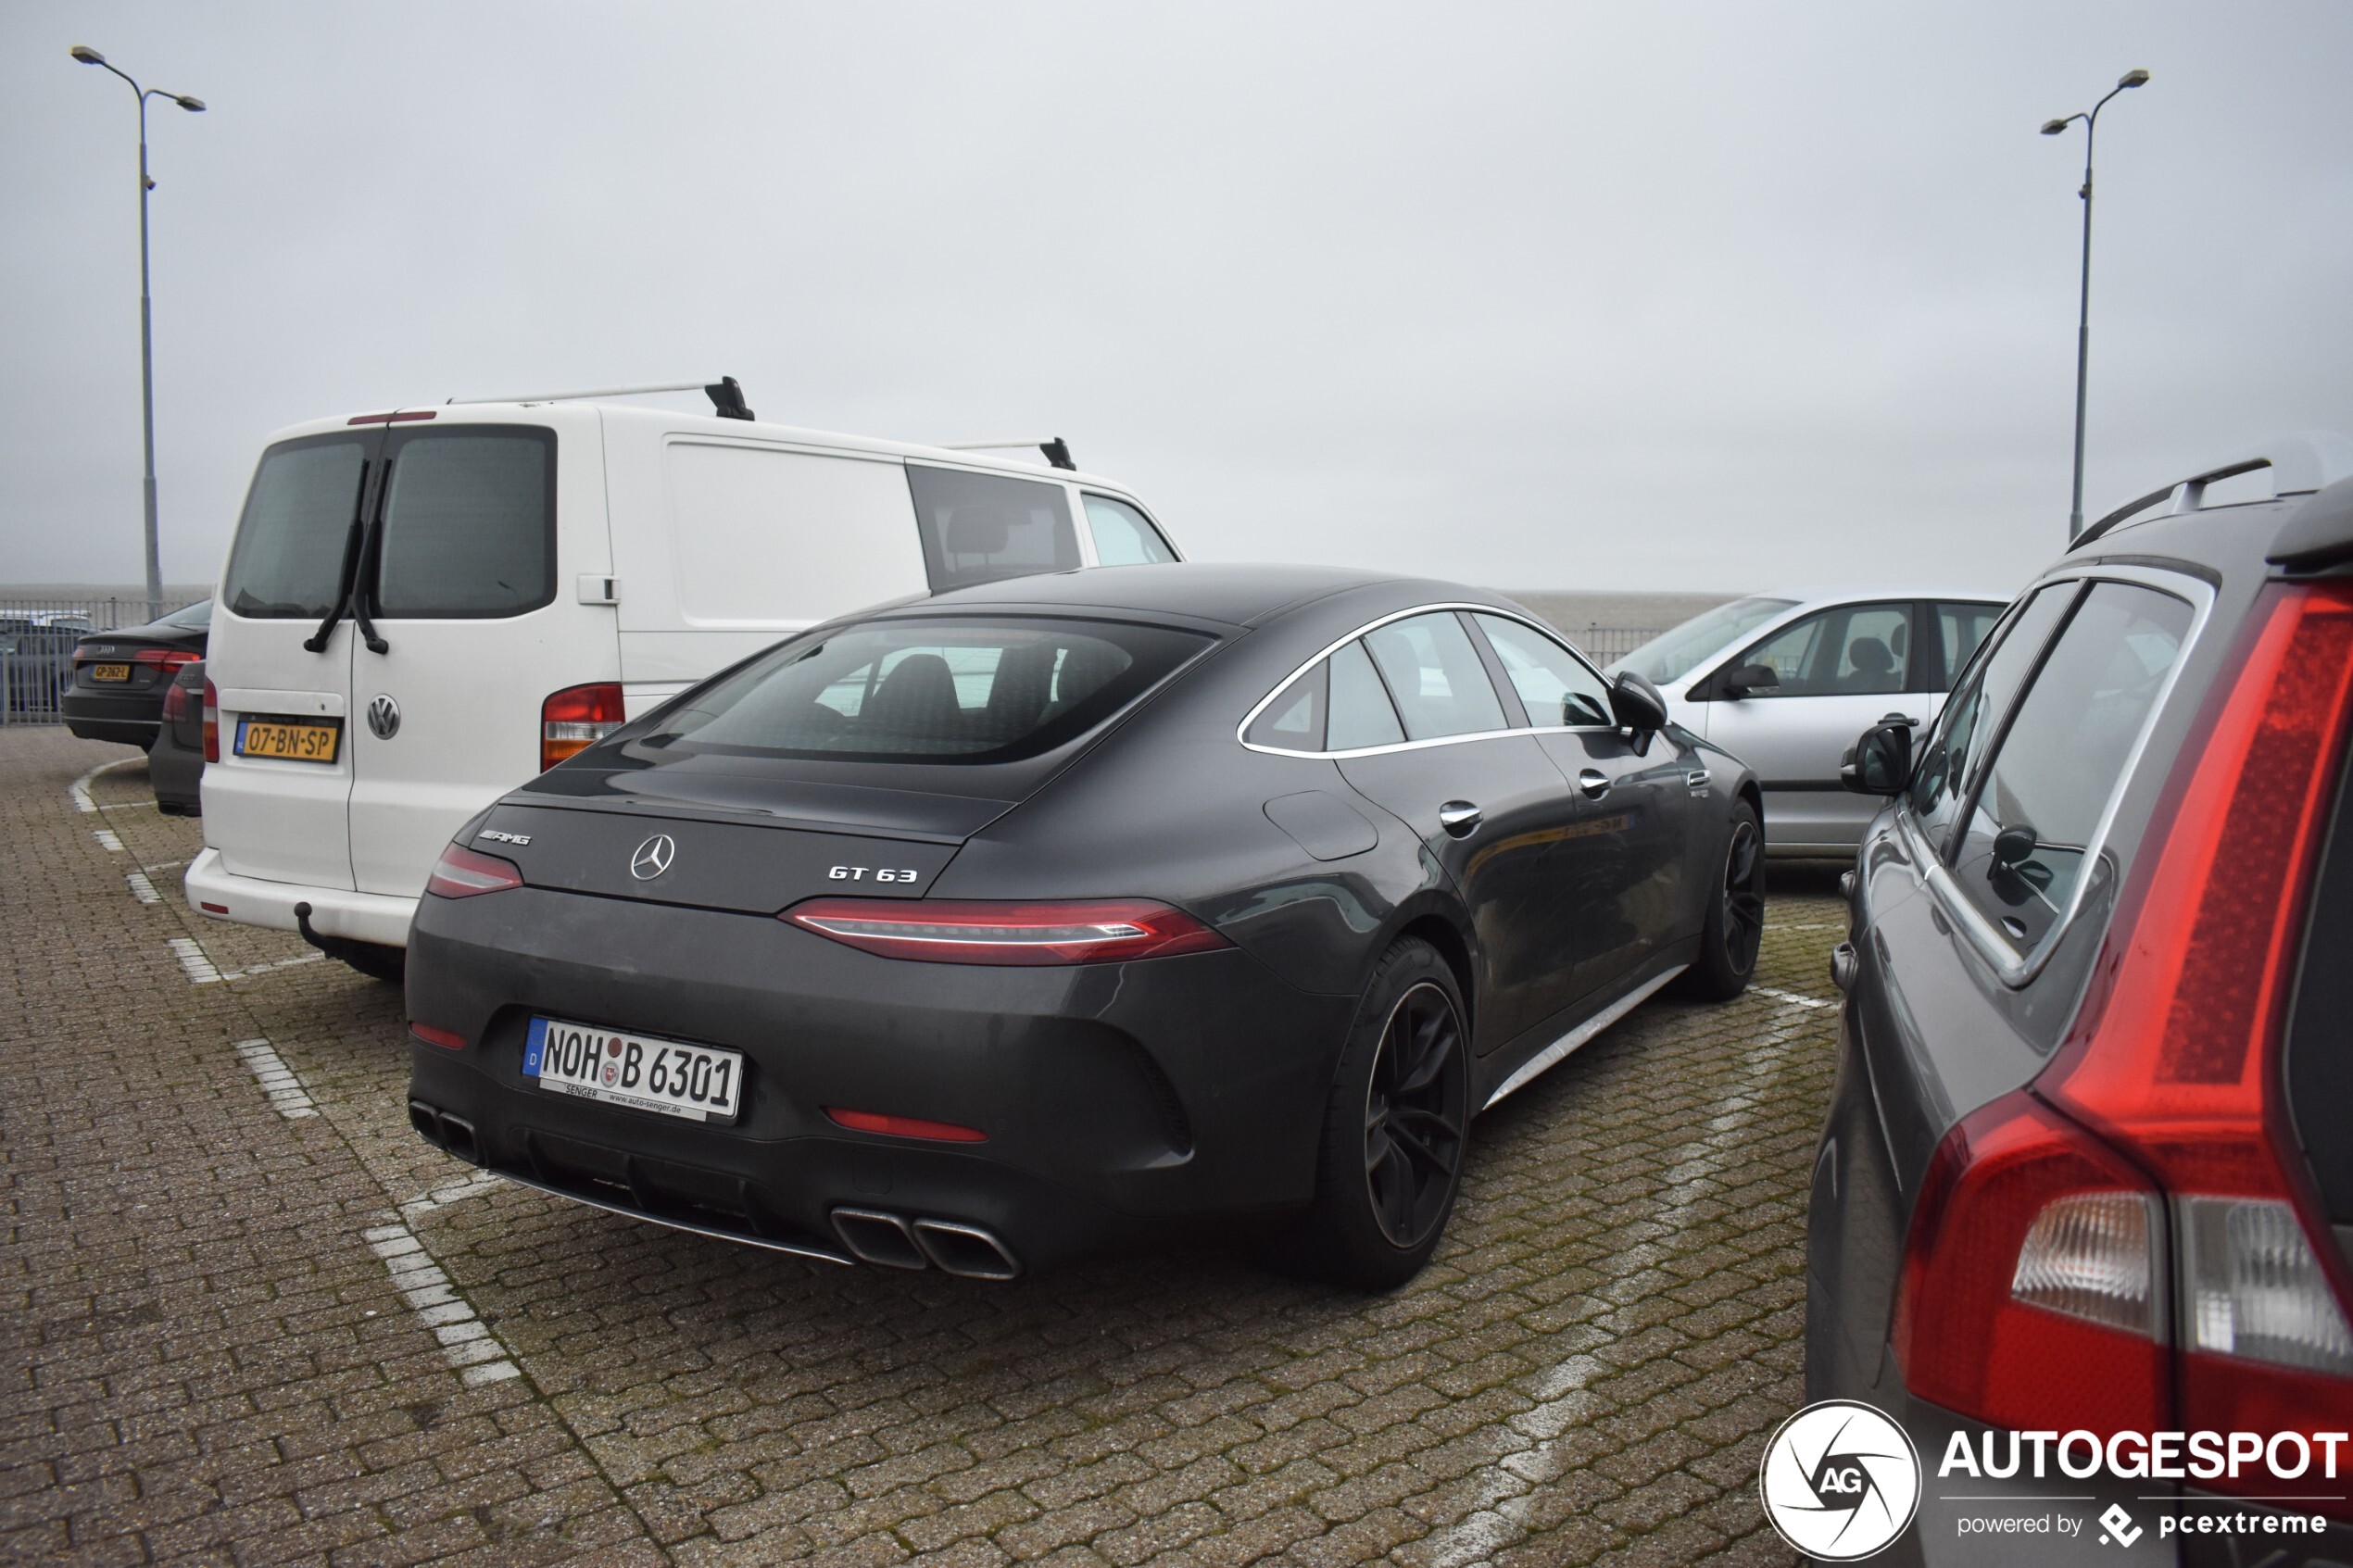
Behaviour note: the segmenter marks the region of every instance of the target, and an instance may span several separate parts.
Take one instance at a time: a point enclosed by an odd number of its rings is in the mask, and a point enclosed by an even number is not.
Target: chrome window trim
[[[1565,647],[1607,691],[1612,684],[1589,659],[1572,646],[1561,633],[1526,615],[1494,605],[1463,601],[1428,603],[1384,615],[1331,642],[1284,677],[1244,715],[1236,727],[1236,739],[1246,749],[1263,754],[1313,759],[1344,759],[1409,751],[1504,737],[1543,734],[1617,733],[1616,725],[1528,725],[1343,750],[1307,751],[1262,745],[1249,741],[1246,734],[1263,713],[1291,684],[1349,644],[1390,622],[1443,610],[1486,614],[1518,622]]]
[[[2163,593],[2190,604],[2194,617],[2177,656],[2144,721],[2083,851],[2083,867],[2064,909],[2034,947],[2022,953],[1971,900],[1918,824],[1907,796],[1899,797],[1894,819],[1920,881],[1929,887],[1942,909],[2006,986],[2018,990],[2032,983],[2046,965],[2079,915],[2095,882],[2117,811],[2210,619],[2215,600],[2214,586],[2184,573],[2088,561],[2041,576],[2020,592],[2019,604],[2044,587],[2063,583],[2119,582]],[[1982,777],[1970,782],[1969,808],[1973,813]],[[2017,700],[2022,702],[2032,691],[2031,684]],[[2072,623],[2072,612],[2058,635]],[[1966,821],[1955,832],[1965,835]]]

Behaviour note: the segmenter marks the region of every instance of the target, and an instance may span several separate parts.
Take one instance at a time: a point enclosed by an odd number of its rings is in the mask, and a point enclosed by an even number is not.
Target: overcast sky
[[[2087,511],[2093,515],[2279,429],[2353,427],[2353,5],[2104,4],[1163,5],[79,4],[9,0],[0,33],[0,582],[136,581],[141,571],[135,124],[130,90],[66,53],[84,42],[148,84],[205,98],[208,113],[151,110],[158,462],[166,580],[213,579],[263,438],[292,420],[467,395],[736,374],[763,419],[919,441],[1060,433],[1084,466],[1136,486],[1197,558],[1319,559],[1416,570],[1508,587],[1717,590],[1911,576],[2009,589],[2063,544],[2070,473],[2082,132],[2035,134],[2141,66],[2155,77],[2101,116]]]

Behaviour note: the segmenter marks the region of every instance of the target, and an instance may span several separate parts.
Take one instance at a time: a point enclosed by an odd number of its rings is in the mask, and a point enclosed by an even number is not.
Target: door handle
[[[1881,724],[1898,724],[1907,727],[1917,727],[1920,722],[1920,719],[1892,711],[1881,716],[1878,722]]]
[[[1480,807],[1468,801],[1452,800],[1441,805],[1438,813],[1440,823],[1448,834],[1459,837],[1466,836],[1478,828],[1484,817]]]
[[[1598,800],[1608,795],[1612,783],[1607,776],[1596,770],[1588,768],[1580,771],[1578,780],[1579,788],[1589,798]]]

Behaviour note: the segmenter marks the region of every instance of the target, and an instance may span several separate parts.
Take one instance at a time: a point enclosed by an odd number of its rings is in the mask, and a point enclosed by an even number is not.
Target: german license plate
[[[535,1016],[531,1022],[524,1052],[523,1074],[544,1089],[690,1120],[733,1122],[739,1101],[744,1058],[735,1051],[610,1031]]]
[[[132,671],[132,665],[128,663],[98,663],[90,667],[93,682],[116,683],[129,682]]]
[[[240,719],[236,726],[234,755],[330,764],[336,760],[340,730],[337,724]]]

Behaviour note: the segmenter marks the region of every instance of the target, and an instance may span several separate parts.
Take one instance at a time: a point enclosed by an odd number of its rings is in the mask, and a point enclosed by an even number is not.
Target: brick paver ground
[[[12,1352],[0,1410],[0,1556],[69,1562],[895,1563],[1541,1565],[1792,1561],[1761,1517],[1753,1483],[1765,1435],[1800,1402],[1804,1189],[1834,1057],[1826,955],[1844,922],[1825,873],[1783,878],[1755,990],[1718,1009],[1653,1002],[1481,1121],[1460,1206],[1437,1261],[1403,1291],[1377,1298],[1308,1286],[1214,1252],[1073,1267],[1005,1286],[808,1263],[626,1220],[487,1180],[421,1143],[405,1121],[406,1046],[397,991],[308,955],[294,938],[201,922],[182,902],[178,867],[201,846],[197,824],[159,816],[135,753],[22,728],[0,732],[0,866],[7,978],[0,1004],[0,1172],[8,1207],[0,1282]]]

